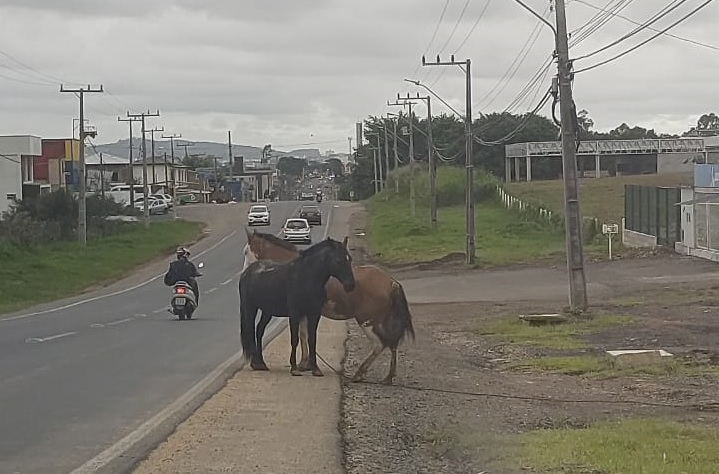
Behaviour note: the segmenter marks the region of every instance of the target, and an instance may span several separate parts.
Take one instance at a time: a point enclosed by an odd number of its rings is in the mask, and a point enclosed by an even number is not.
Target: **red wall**
[[[42,139],[42,156],[34,158],[33,163],[34,180],[39,181],[48,181],[49,179],[48,159],[53,158],[64,158],[65,148],[65,139],[48,140]]]

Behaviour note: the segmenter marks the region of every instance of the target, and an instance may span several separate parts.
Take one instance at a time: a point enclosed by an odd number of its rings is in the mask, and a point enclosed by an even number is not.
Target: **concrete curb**
[[[188,419],[201,405],[224,387],[229,379],[242,369],[246,363],[240,351],[228,359],[171,404],[135,430],[78,468],[72,471],[71,474],[120,474],[131,473],[138,464],[155,448],[169,437],[181,423]]]

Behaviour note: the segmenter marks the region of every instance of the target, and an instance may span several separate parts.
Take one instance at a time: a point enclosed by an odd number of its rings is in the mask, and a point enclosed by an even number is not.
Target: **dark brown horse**
[[[402,285],[384,271],[374,266],[366,265],[359,266],[353,265],[352,269],[355,277],[355,289],[350,292],[345,292],[341,283],[333,277],[326,283],[327,301],[322,309],[322,315],[333,320],[344,320],[355,319],[366,335],[374,343],[374,348],[352,378],[353,381],[360,381],[376,358],[388,347],[391,351],[391,362],[389,372],[382,383],[391,384],[396,374],[397,356],[397,347],[406,334],[414,339],[414,332],[410,310]],[[271,234],[256,232],[251,233],[246,229],[248,243],[245,251],[246,267],[249,259],[268,260],[279,262],[291,261],[299,256],[299,251],[294,245]],[[300,367],[306,367],[308,351],[307,344],[307,327],[301,323],[300,332],[300,339],[302,355]]]

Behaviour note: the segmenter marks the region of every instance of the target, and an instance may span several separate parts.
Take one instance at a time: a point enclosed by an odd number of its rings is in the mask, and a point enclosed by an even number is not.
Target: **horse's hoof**
[[[312,375],[317,377],[321,377],[325,375],[323,373],[319,368],[316,368],[312,369]]]
[[[393,385],[393,379],[388,377],[381,381],[381,384],[386,385]]]
[[[290,371],[290,374],[293,376],[301,376],[303,375],[301,371],[296,368],[292,368]]]
[[[350,379],[352,383],[353,382],[360,382],[364,380],[364,378],[363,374],[359,373],[357,373]]]
[[[251,362],[250,367],[251,365],[252,370],[259,371],[269,371],[269,369],[265,363],[263,362]]]

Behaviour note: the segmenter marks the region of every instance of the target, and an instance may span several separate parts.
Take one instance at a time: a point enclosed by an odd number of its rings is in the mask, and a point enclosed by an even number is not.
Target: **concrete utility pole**
[[[171,149],[171,178],[172,188],[173,210],[174,218],[177,218],[177,206],[178,204],[176,200],[176,175],[175,162],[174,143],[174,139],[183,137],[181,134],[173,134],[168,136],[162,135],[161,137],[165,139],[170,139]]]
[[[143,171],[143,218],[145,227],[149,227],[149,191],[147,171],[146,134],[146,123],[145,121],[146,117],[158,117],[161,115],[158,109],[154,114],[148,111],[137,114],[131,114],[127,111],[127,118],[138,118],[141,120],[142,128],[142,143]]]
[[[185,143],[183,144],[179,144],[177,145],[184,148],[184,155],[185,159],[189,158],[189,157],[187,149],[189,147],[191,147],[195,145],[191,143]]]
[[[409,153],[410,183],[410,208],[412,217],[416,217],[416,199],[414,177],[415,171],[414,148],[413,137],[414,133],[413,126],[413,117],[412,106],[416,104],[416,102],[412,102],[409,98],[401,98],[398,93],[396,102],[392,103],[388,101],[387,106],[403,106],[407,105],[409,108]]]
[[[432,228],[436,228],[437,224],[437,201],[436,178],[437,169],[433,144],[432,127],[431,96],[420,96],[418,92],[415,99],[425,101],[427,106],[427,117],[428,131],[427,136],[429,176],[430,200],[430,223]]]
[[[574,310],[585,310],[588,304],[587,287],[584,269],[582,230],[582,220],[580,212],[578,193],[575,134],[576,120],[573,111],[572,83],[571,63],[569,59],[565,5],[564,0],[556,0],[555,7],[557,32],[556,37],[556,49],[558,65],[558,82],[560,105],[563,176],[565,200],[565,241],[567,257],[567,266],[569,277],[569,296],[570,308]]]
[[[231,131],[228,131],[228,155],[230,170],[230,176],[233,176],[234,174],[233,159],[232,148]]]
[[[373,160],[374,182],[375,194],[377,194],[380,190],[378,170],[378,152],[380,149],[380,140],[379,133],[366,133],[365,136],[367,137],[370,144],[371,145],[370,137],[376,137],[377,143],[376,147],[370,147],[373,153]]]
[[[394,116],[398,118],[392,120],[393,126],[393,149],[394,153],[395,173],[395,194],[399,194],[399,178],[397,172],[400,166],[397,145],[397,124],[401,116],[401,111],[400,114],[388,113],[388,116]]]
[[[135,184],[134,173],[133,148],[133,134],[132,123],[141,120],[140,118],[124,118],[118,117],[118,121],[124,122],[128,122],[129,126],[129,163],[130,205],[132,207],[134,206],[135,190],[134,186]]]
[[[475,212],[473,186],[474,186],[473,177],[472,145],[473,141],[472,124],[471,79],[471,60],[467,59],[464,61],[456,62],[453,54],[448,62],[442,62],[438,55],[435,63],[428,63],[423,55],[422,60],[422,66],[429,66],[464,66],[463,70],[466,76],[466,106],[465,129],[466,138],[465,145],[466,189],[465,205],[466,211],[465,222],[466,220],[466,261],[467,265],[473,265],[475,261],[476,246],[475,245]]]
[[[152,168],[153,184],[157,186],[156,171],[155,151],[154,134],[157,132],[164,132],[164,127],[159,128],[155,128],[147,130],[146,129],[146,133],[151,133],[151,158]],[[167,175],[165,178],[165,184],[167,179]]]
[[[85,160],[85,139],[88,134],[85,131],[84,106],[84,93],[104,93],[102,84],[99,88],[94,89],[90,86],[73,89],[67,89],[61,84],[60,89],[60,93],[71,93],[76,94],[79,99],[79,133],[80,143],[78,167],[79,197],[78,209],[79,213],[78,222],[78,239],[81,246],[86,248],[87,242],[87,225],[86,202]]]
[[[384,139],[385,165],[386,171],[384,177],[384,189],[386,190],[387,185],[387,181],[390,170],[389,151],[388,135],[387,130],[387,125],[384,116],[382,120],[383,122]],[[385,200],[388,200],[388,196],[385,192]]]

